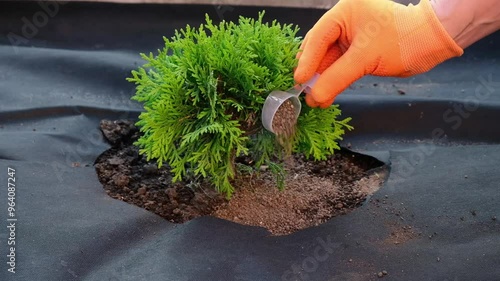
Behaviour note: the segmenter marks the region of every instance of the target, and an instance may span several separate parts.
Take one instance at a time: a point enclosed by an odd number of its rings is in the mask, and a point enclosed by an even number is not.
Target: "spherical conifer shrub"
[[[238,22],[222,22],[216,25],[206,16],[206,23],[197,28],[187,27],[177,31],[171,39],[164,38],[165,47],[156,54],[140,54],[146,61],[145,65],[134,71],[128,81],[136,83],[136,94],[132,97],[143,104],[145,110],[140,115],[137,124],[143,134],[136,144],[148,159],[156,159],[159,166],[168,164],[173,174],[174,181],[183,180],[187,175],[200,176],[211,181],[216,189],[230,197],[234,190],[231,180],[235,177],[239,166],[234,162],[237,156],[245,155],[252,158],[255,170],[266,164],[278,177],[278,186],[283,187],[283,168],[280,161],[285,156],[277,144],[276,137],[262,127],[260,118],[264,101],[272,90],[286,90],[294,86],[293,71],[297,64],[296,56],[302,39],[297,37],[298,27],[273,21],[269,23],[263,21],[264,11],[256,19],[240,17]],[[337,143],[347,129],[352,129],[348,124],[349,118],[339,119],[341,113],[337,105],[324,109],[313,109],[304,105],[298,120],[296,133],[291,141],[293,153],[302,153],[315,160],[323,160],[340,148]]]

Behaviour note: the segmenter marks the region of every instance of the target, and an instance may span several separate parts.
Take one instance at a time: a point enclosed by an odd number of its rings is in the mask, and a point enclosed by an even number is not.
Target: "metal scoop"
[[[269,94],[263,106],[262,115],[262,121],[264,128],[273,133],[275,133],[273,129],[273,120],[275,115],[279,108],[285,101],[290,100],[293,105],[295,113],[293,117],[295,122],[296,121],[301,111],[301,103],[298,97],[304,91],[309,92],[313,86],[316,82],[320,75],[319,74],[315,74],[312,79],[305,83],[301,85],[297,85],[290,89],[286,91],[278,91],[280,90],[273,91]]]

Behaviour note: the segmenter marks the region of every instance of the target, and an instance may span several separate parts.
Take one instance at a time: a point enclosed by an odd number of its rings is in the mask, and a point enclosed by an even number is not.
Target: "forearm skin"
[[[500,0],[430,0],[434,10],[438,18],[445,29],[460,47],[464,49],[486,36],[500,29]],[[421,0],[424,1],[430,1],[428,0]]]

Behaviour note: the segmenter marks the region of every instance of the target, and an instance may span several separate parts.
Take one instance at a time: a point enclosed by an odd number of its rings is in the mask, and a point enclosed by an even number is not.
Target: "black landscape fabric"
[[[337,217],[322,225],[286,236],[274,237],[262,228],[245,226],[208,217],[200,218],[177,226],[142,209],[108,197],[97,179],[93,164],[98,155],[109,148],[98,128],[100,119],[137,118],[141,105],[130,101],[135,86],[125,81],[131,70],[143,64],[138,52],[150,52],[162,47],[162,36],[172,36],[174,29],[203,22],[205,12],[215,19],[235,20],[239,15],[256,16],[261,7],[249,7],[70,3],[47,7],[34,2],[1,2],[0,13],[0,280],[170,280],[174,281],[245,280],[265,281],[288,280],[378,280],[377,273],[385,272],[381,280],[500,280],[500,62],[500,34],[494,34],[467,50],[463,57],[448,61],[428,73],[407,79],[366,77],[356,83],[337,99],[345,115],[353,117],[354,130],[346,135],[343,146],[350,144],[355,151],[377,157],[392,167],[387,183],[360,208],[344,216]],[[322,10],[267,8],[266,19],[277,19],[281,22],[300,24],[302,36],[322,14]],[[9,211],[9,182],[12,192],[15,178],[15,208]]]

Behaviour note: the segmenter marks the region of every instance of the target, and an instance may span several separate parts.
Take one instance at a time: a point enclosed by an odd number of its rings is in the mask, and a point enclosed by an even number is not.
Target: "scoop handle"
[[[312,88],[316,83],[320,76],[320,74],[319,73],[315,73],[315,75],[308,81],[302,85],[303,87],[303,91],[307,93],[308,94],[310,94],[312,90]]]
[[[293,87],[287,91],[289,93],[297,97],[303,92],[306,92],[308,95],[312,90],[312,88],[320,77],[320,74],[316,73],[310,80],[303,84],[298,84]]]

